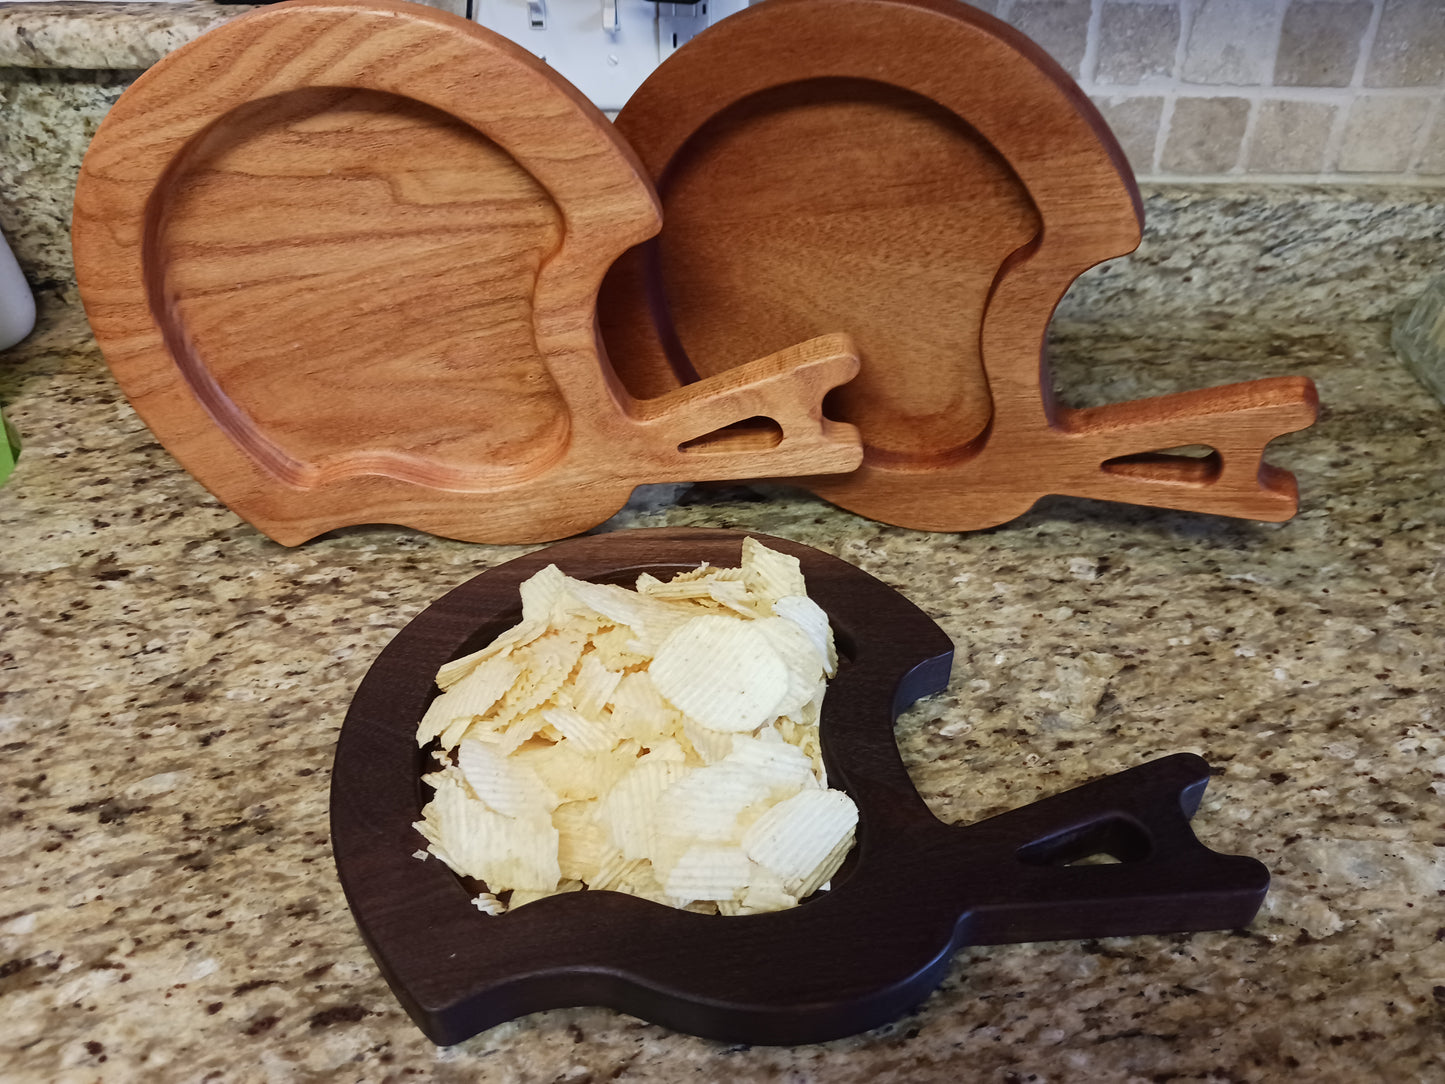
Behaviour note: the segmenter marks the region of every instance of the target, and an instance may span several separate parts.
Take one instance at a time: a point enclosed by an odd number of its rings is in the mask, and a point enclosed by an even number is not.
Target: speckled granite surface
[[[52,3],[0,5],[0,67],[39,69],[144,69],[169,52],[221,22],[250,9],[250,5],[219,5],[208,0],[186,0],[176,3]]]
[[[1190,323],[1204,317],[1221,327],[1272,324],[1333,327],[1346,320],[1369,320],[1388,315],[1404,296],[1415,297],[1428,280],[1445,269],[1445,198],[1429,189],[1276,185],[1144,185],[1145,237],[1136,253],[1090,270],[1075,284],[1061,306],[1060,317],[1115,322],[1144,317],[1146,325],[1158,321]]]
[[[73,196],[83,154],[104,116],[139,72],[102,70],[72,72],[49,70],[26,70],[0,67],[0,106],[5,118],[0,127],[0,227],[31,283],[40,289],[74,282],[69,234]]]
[[[855,1038],[801,1048],[736,1048],[678,1035],[599,1008],[538,1013],[445,1051],[430,1046],[395,1004],[357,936],[332,870],[327,834],[328,764],[348,699],[379,648],[432,598],[520,549],[463,545],[392,528],[346,529],[292,551],[273,545],[213,501],[158,446],[121,399],[73,306],[49,309],[36,335],[0,360],[0,401],[27,441],[17,472],[0,494],[0,745],[4,752],[0,826],[0,1077],[7,1081],[680,1081],[1279,1081],[1441,1080],[1445,1075],[1445,755],[1440,593],[1445,584],[1445,414],[1388,355],[1384,326],[1331,323],[1274,332],[1236,320],[1158,322],[1131,337],[1097,321],[1060,321],[1054,347],[1061,387],[1077,402],[1123,397],[1292,371],[1315,376],[1327,409],[1318,427],[1279,442],[1275,457],[1303,478],[1302,515],[1278,526],[1053,499],[1007,526],[969,535],[929,535],[878,525],[784,490],[700,489],[624,512],[605,529],[657,524],[729,526],[783,535],[840,555],[895,585],[936,618],[959,646],[952,688],[902,719],[897,733],[919,787],[942,818],[966,822],[1174,750],[1196,750],[1218,767],[1195,827],[1214,848],[1260,856],[1275,874],[1265,909],[1248,931],[969,949],[956,958],[939,992],[899,1023]]]

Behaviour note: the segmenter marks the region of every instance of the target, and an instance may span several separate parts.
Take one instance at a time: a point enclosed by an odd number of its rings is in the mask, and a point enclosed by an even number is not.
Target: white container
[[[4,350],[17,343],[30,333],[34,325],[36,312],[33,294],[4,237],[0,234],[0,350]]]

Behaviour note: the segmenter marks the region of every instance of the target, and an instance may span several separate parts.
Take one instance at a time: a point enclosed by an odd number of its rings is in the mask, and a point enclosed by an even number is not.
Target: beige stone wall
[[[975,4],[1017,26],[1044,47],[1076,78],[1102,111],[1142,179],[1333,181],[1445,184],[1445,0],[980,0]]]

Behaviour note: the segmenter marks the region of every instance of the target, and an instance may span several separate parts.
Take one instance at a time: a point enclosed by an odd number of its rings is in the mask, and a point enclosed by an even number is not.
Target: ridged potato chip
[[[697,844],[686,849],[671,867],[663,882],[663,890],[667,895],[688,900],[704,900],[719,901],[732,899],[748,887],[753,865],[741,848],[733,846]]]
[[[455,768],[425,777],[437,789],[433,800],[423,810],[423,820],[415,825],[429,841],[431,852],[459,873],[485,881],[490,886],[530,889],[552,889],[561,877],[556,858],[557,833],[549,818],[513,818],[494,811],[470,795]]]
[[[586,885],[594,885],[604,862],[616,853],[607,840],[605,832],[597,822],[595,804],[590,801],[573,801],[559,806],[553,813],[553,823],[559,833],[558,856],[560,875],[565,878],[573,878]]]
[[[525,580],[519,589],[522,606],[522,626],[541,624],[545,626],[553,624],[559,604],[564,600],[572,580],[560,571],[555,564],[550,564]]]
[[[692,770],[660,795],[657,804],[657,826],[661,833],[694,841],[725,841],[736,837],[736,822],[743,810],[767,797],[771,789],[768,782],[753,775],[744,764],[730,763],[725,759],[716,764]]]
[[[789,669],[765,633],[755,623],[722,616],[707,615],[693,618],[673,632],[658,649],[649,669],[655,687],[674,707],[711,729],[732,732],[751,732],[778,715],[777,707],[790,691]]]
[[[705,764],[710,764],[720,761],[732,751],[732,733],[710,729],[692,719],[683,717],[683,734],[696,753]]]
[[[621,779],[600,802],[598,818],[612,844],[629,860],[650,858],[656,845],[658,804],[664,792],[690,770],[684,765],[659,758],[642,761]]]
[[[743,835],[742,846],[750,858],[777,874],[782,879],[785,890],[795,893],[828,859],[834,848],[853,834],[858,818],[856,806],[846,794],[831,790],[803,790],[774,806],[755,821]]]
[[[529,766],[541,780],[562,802],[587,801],[607,793],[636,762],[635,753],[619,750],[601,756],[589,753],[570,743],[538,740],[525,743],[510,756]]]
[[[836,674],[838,658],[832,629],[825,612],[809,597],[797,595],[790,595],[777,599],[772,606],[773,613],[794,623],[809,636],[823,661],[825,675],[831,677]]]
[[[780,741],[768,741],[743,735],[733,735],[731,741],[732,749],[722,763],[732,764],[766,785],[780,799],[816,783],[811,762],[806,753],[794,746]]]
[[[771,602],[789,595],[806,595],[806,584],[797,558],[772,550],[751,538],[744,538],[742,545],[742,579],[752,593]]]
[[[785,664],[789,682],[787,693],[775,707],[775,716],[793,716],[810,701],[823,678],[823,661],[807,633],[791,621],[781,617],[766,617],[753,622],[752,626],[763,634]]]
[[[624,677],[624,671],[609,669],[596,653],[584,654],[567,690],[567,699],[572,707],[585,716],[598,719]]]
[[[458,873],[486,883],[472,902],[492,916],[563,891],[613,890],[704,914],[741,915],[792,907],[833,877],[852,845],[858,813],[847,795],[827,789],[818,729],[826,678],[836,672],[837,656],[827,615],[808,597],[798,560],[745,539],[741,568],[715,568],[705,564],[665,581],[643,573],[635,589],[575,580],[550,564],[521,585],[522,621],[484,648],[440,667],[439,694],[416,729],[419,746],[433,744],[440,769],[422,777],[435,791],[417,825],[429,850]]]
[[[613,851],[601,863],[594,880],[589,883],[592,888],[598,890],[619,890],[623,884],[634,878],[637,872],[649,865],[645,859],[625,859],[620,852]]]
[[[480,801],[494,811],[510,817],[531,817],[550,813],[559,803],[559,799],[541,780],[532,768],[515,757],[501,755],[493,745],[473,740],[463,740],[458,747],[457,764],[471,789]]]
[[[449,731],[458,720],[470,721],[490,711],[510,690],[522,672],[521,664],[510,657],[498,656],[477,664],[466,676],[459,679],[430,705],[418,729],[417,739],[419,747]],[[459,736],[455,740],[443,743],[443,748],[453,748]]]
[[[483,913],[495,916],[504,913],[508,906],[491,893],[487,892],[482,892],[472,900],[473,904]]]
[[[584,752],[594,754],[605,753],[615,747],[622,736],[612,723],[589,718],[573,708],[561,707],[542,708],[541,714],[546,723],[562,735],[562,740],[574,743],[577,748]]]

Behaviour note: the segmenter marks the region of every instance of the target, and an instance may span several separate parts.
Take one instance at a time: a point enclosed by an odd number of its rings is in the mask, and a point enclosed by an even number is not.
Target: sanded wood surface
[[[655,194],[632,154],[591,104],[530,54],[472,23],[418,5],[381,1],[299,0],[247,14],[168,56],[123,95],[92,142],[77,189],[73,232],[77,278],[95,334],[122,388],[165,447],[220,499],[276,540],[292,545],[344,523],[394,522],[473,541],[518,542],[558,538],[593,526],[620,508],[636,483],[854,469],[862,457],[855,430],[823,419],[822,396],[858,371],[850,343],[840,335],[804,336],[703,381],[639,404],[614,377],[595,333],[595,293],[609,263],[660,225]]]
[[[1209,765],[1191,753],[1169,756],[967,827],[938,822],[914,789],[893,736],[893,720],[917,698],[943,690],[948,682],[953,645],[931,619],[890,587],[840,559],[789,541],[763,537],[768,546],[798,557],[812,596],[832,622],[842,661],[824,703],[819,732],[830,785],[845,790],[860,808],[856,847],[825,892],[791,910],[747,916],[705,916],[607,890],[552,896],[494,917],[478,912],[466,884],[440,862],[413,858],[422,840],[413,827],[427,795],[418,782],[430,759],[413,740],[440,665],[484,646],[520,618],[519,583],[549,563],[579,578],[632,585],[640,571],[665,577],[703,562],[736,566],[743,535],[715,530],[659,529],[610,533],[560,543],[487,571],[433,604],[405,628],[379,656],[356,693],[340,735],[332,774],[331,828],[338,873],[359,928],[398,998],[433,1041],[450,1044],[523,1013],[566,1005],[601,1004],[674,1028],[730,1042],[811,1043],[874,1027],[913,1009],[944,976],[954,950],[964,945],[1231,928],[1248,924],[1263,900],[1269,873],[1254,859],[1213,853],[1189,827],[1209,777]],[[1109,854],[1117,864],[1072,864],[1093,854]]]
[[[1010,520],[1051,492],[1273,520],[1288,518],[1297,506],[1293,478],[1261,463],[1268,440],[1310,424],[1316,409],[1313,387],[1304,379],[1265,381],[1084,411],[1055,404],[1042,351],[1049,318],[1069,285],[1088,267],[1134,250],[1143,226],[1138,195],[1123,155],[1095,109],[1056,63],[1015,29],[952,0],[768,0],[714,26],[671,56],[630,99],[616,122],[658,187],[666,222],[657,238],[625,255],[604,281],[600,310],[602,332],[624,382],[637,395],[658,395],[809,335],[842,329],[855,338],[863,364],[859,377],[827,397],[828,415],[858,425],[866,447],[863,466],[851,474],[808,480],[811,490],[846,508],[898,525],[937,530],[974,529]],[[1154,454],[1188,444],[1210,448],[1208,458]]]

